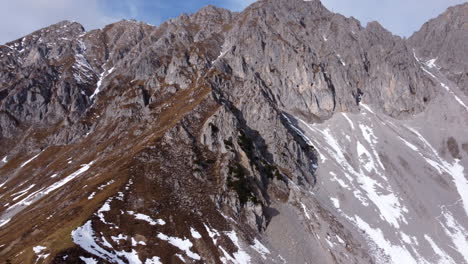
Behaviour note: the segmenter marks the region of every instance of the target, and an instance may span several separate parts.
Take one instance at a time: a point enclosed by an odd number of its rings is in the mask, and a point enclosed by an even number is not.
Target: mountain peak
[[[445,73],[451,81],[457,83],[460,88],[468,95],[468,46],[462,43],[468,43],[468,3],[464,3],[447,9],[444,13],[435,18],[430,20],[423,25],[420,30],[416,32],[409,38],[409,42],[413,45],[422,59],[427,60],[436,59],[441,71]]]
[[[466,57],[466,30],[452,26],[442,18],[433,20],[410,40],[395,37],[375,21],[362,28],[358,20],[330,12],[318,1],[259,0],[239,13],[211,6],[177,17],[156,27],[135,21],[124,20],[87,32],[77,23],[66,21],[42,29],[0,48],[0,262],[10,263],[274,263],[431,263],[438,259],[453,263],[468,262],[464,253],[468,223],[464,220],[467,202],[464,168],[468,166],[468,99],[461,94],[455,76],[463,76]]]
[[[36,31],[18,39],[7,43],[4,45],[14,45],[14,43],[21,42],[22,39],[27,38],[31,36],[45,36],[43,37],[49,36],[53,37],[57,39],[63,37],[76,36],[85,32],[84,27],[80,23],[73,21],[64,20],[64,21],[59,22],[43,28]]]

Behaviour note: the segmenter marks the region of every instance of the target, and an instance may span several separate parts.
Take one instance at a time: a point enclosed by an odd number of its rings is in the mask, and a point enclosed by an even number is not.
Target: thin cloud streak
[[[0,9],[0,43],[11,41],[41,28],[58,22],[64,20],[70,20],[80,22],[87,29],[97,28],[114,21],[118,20],[101,11],[99,4],[97,0],[82,0],[78,1],[74,0],[15,0],[6,2],[6,8]]]
[[[257,1],[255,0],[227,0],[228,4],[224,7],[235,11],[241,11],[251,4]]]
[[[0,43],[4,43],[21,37],[43,27],[56,23],[62,20],[71,20],[79,22],[88,30],[102,27],[107,24],[123,19],[134,19],[156,25],[170,18],[176,17],[183,13],[192,13],[209,4],[229,9],[235,11],[241,11],[256,0],[202,0],[180,1],[157,0],[30,0],[7,0],[0,12]],[[449,6],[465,2],[466,0],[355,0],[322,0],[323,4],[332,11],[347,16],[355,16],[364,26],[371,21],[377,21],[390,31],[401,36],[409,36],[420,28],[423,23],[443,12]]]

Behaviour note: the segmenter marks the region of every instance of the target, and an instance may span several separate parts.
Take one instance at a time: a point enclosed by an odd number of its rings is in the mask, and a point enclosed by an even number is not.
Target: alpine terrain
[[[0,263],[130,263],[135,264],[176,263],[404,263],[468,263],[468,3],[453,7],[429,22],[408,39],[393,35],[376,22],[362,26],[358,20],[330,12],[317,0],[259,0],[240,13],[208,6],[191,15],[184,14],[157,26],[125,20],[88,32],[79,23],[63,21],[0,46]]]

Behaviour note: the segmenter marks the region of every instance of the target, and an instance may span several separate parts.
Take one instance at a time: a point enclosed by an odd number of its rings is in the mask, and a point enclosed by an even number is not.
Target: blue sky
[[[230,0],[226,1],[216,0],[174,1],[162,0],[103,0],[100,4],[103,9],[108,10],[112,17],[113,16],[131,18],[147,22],[156,25],[169,19],[170,18],[176,17],[183,13],[191,13],[195,12],[202,7],[210,4],[213,5],[229,9],[239,11],[249,4],[253,2],[253,0],[247,0],[243,1],[237,0]]]
[[[88,29],[98,28],[110,23],[124,18],[129,19],[131,18],[156,25],[170,18],[175,17],[183,13],[191,13],[209,4],[233,10],[240,11],[255,0],[193,0],[185,1],[163,0],[3,0],[2,7],[0,11],[0,44],[13,40],[38,29],[62,20],[73,20],[81,23]],[[449,6],[465,2],[467,0],[322,0],[323,4],[332,11],[340,13],[346,16],[354,16],[365,26],[367,22],[375,20],[380,22],[383,26],[395,34],[402,36],[408,36],[420,28],[423,23],[443,12]]]

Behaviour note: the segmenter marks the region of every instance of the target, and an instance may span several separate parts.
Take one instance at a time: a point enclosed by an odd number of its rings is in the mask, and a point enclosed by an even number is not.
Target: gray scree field
[[[468,263],[468,3],[455,6],[423,25],[421,29],[408,39],[393,35],[375,21],[364,26],[354,19],[330,12],[317,0],[260,0],[238,13],[208,5],[194,14],[185,14],[156,26],[125,20],[88,32],[77,22],[63,21],[0,46],[0,263],[124,263],[141,264],[168,263],[409,263]]]

